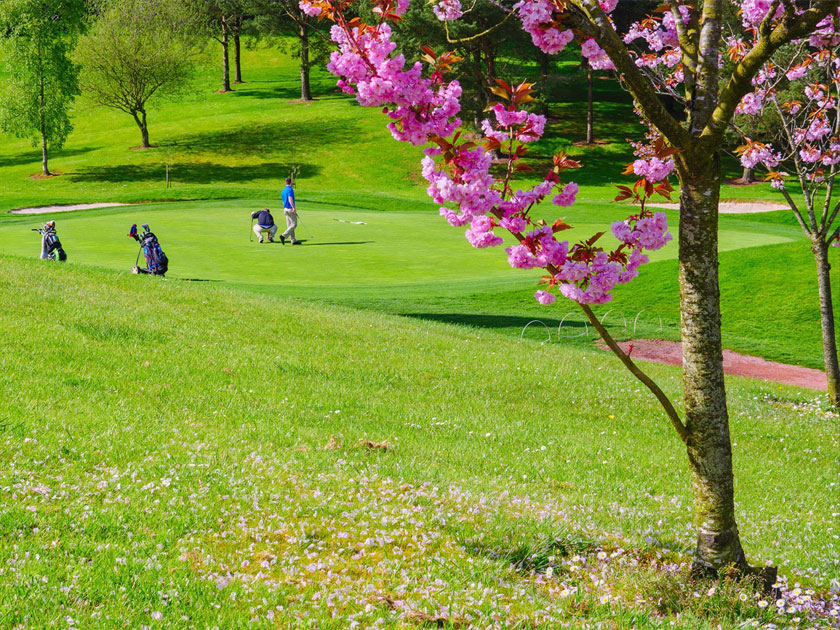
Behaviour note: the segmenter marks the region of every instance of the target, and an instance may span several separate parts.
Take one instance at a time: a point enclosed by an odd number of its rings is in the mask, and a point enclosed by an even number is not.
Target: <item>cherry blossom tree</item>
[[[467,239],[475,247],[500,246],[504,241],[497,231],[511,233],[518,243],[506,249],[509,263],[519,269],[543,268],[547,273],[535,297],[543,304],[553,303],[558,293],[578,303],[616,355],[657,397],[686,448],[693,484],[696,533],[695,571],[712,576],[728,566],[749,572],[735,517],[731,444],[722,365],[718,276],[718,208],[721,180],[720,154],[726,132],[740,103],[753,89],[753,81],[782,46],[800,43],[818,29],[833,29],[840,0],[742,0],[736,4],[743,16],[743,33],[754,34],[745,53],[727,69],[722,55],[728,50],[724,0],[667,0],[660,10],[618,33],[610,16],[619,0],[518,0],[514,4],[496,3],[518,18],[537,48],[554,55],[575,41],[593,69],[613,69],[634,98],[638,113],[650,126],[648,141],[635,146],[638,158],[626,171],[639,177],[633,187],[621,187],[618,199],[633,199],[640,210],[610,227],[620,246],[608,252],[599,245],[603,232],[575,245],[557,238],[569,226],[560,219],[552,224],[533,219],[531,209],[548,198],[558,207],[574,204],[579,187],[560,178],[563,171],[580,166],[561,154],[554,157],[554,168],[533,186],[518,188],[513,177],[530,169],[523,161],[529,145],[543,135],[545,119],[523,108],[531,99],[531,84],[512,86],[498,79],[492,90],[499,99],[482,125],[483,139],[480,144],[460,132],[460,84],[446,78],[458,61],[454,55],[427,50],[422,62],[409,66],[392,41],[390,24],[406,11],[410,0],[370,0],[379,19],[371,25],[347,16],[355,0],[300,0],[304,13],[333,21],[332,38],[338,47],[327,68],[339,77],[339,86],[366,106],[383,108],[395,139],[426,147],[422,168],[432,198],[442,206],[440,212],[453,226],[464,226]],[[590,305],[609,302],[615,285],[632,281],[648,258],[644,251],[662,248],[670,238],[664,213],[650,213],[645,204],[654,194],[669,195],[668,176],[674,171],[680,182],[679,268],[683,351],[684,420],[659,388],[618,347],[594,315]],[[438,0],[433,10],[442,21],[456,20],[472,8],[456,0]],[[660,95],[680,95],[685,103],[685,119],[671,115]],[[498,176],[491,169],[493,153],[506,155],[506,169]],[[774,570],[763,572],[772,581]]]
[[[817,273],[825,372],[830,403],[837,410],[840,379],[828,256],[829,246],[839,246],[840,226],[834,226],[840,207],[834,189],[840,158],[840,115],[837,107],[840,90],[840,38],[827,25],[791,51],[784,51],[768,61],[753,81],[755,89],[744,96],[738,108],[746,114],[757,115],[762,108],[768,108],[776,114],[777,133],[766,142],[751,138],[740,128],[745,143],[736,149],[745,168],[765,167],[767,179],[784,197],[802,229],[809,238]],[[734,37],[730,43],[730,56],[736,58],[744,54],[745,42]],[[801,190],[797,202],[789,190],[791,184]]]

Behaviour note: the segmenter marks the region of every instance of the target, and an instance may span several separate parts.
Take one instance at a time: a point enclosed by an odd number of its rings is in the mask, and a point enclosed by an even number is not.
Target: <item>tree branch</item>
[[[733,71],[729,80],[721,91],[717,105],[701,135],[706,151],[717,151],[722,143],[727,124],[734,114],[735,109],[745,95],[752,90],[751,81],[761,68],[780,47],[799,37],[812,33],[817,24],[830,13],[837,10],[840,0],[819,0],[816,4],[796,17],[789,8],[776,26],[771,30],[771,14],[759,26],[759,39],[754,48],[742,58]]]
[[[670,400],[654,381],[643,372],[619,346],[602,324],[589,306],[585,304],[579,304],[590,322],[613,353],[622,361],[629,371],[653,393],[665,411],[674,428],[683,442],[687,444],[689,439],[688,432],[679,415]]]
[[[673,146],[684,149],[690,147],[691,139],[688,133],[676,119],[667,111],[650,82],[633,61],[624,43],[613,27],[608,17],[602,10],[596,0],[570,0],[571,5],[575,10],[569,11],[570,25],[576,27],[587,35],[593,37],[610,58],[647,120],[651,122],[665,139]]]

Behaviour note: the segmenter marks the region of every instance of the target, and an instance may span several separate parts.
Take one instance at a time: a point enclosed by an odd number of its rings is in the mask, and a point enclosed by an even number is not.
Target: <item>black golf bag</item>
[[[132,268],[132,272],[136,274],[148,274],[164,277],[168,269],[168,258],[162,249],[156,236],[149,229],[149,225],[143,224],[144,233],[142,235],[138,234],[136,223],[131,228],[129,236],[139,242],[140,246],[136,263],[137,263],[142,252],[146,262],[146,267],[142,268],[137,264]]]
[[[42,237],[41,259],[62,261],[67,261],[67,255],[61,244],[55,230],[54,222],[48,222],[41,228],[36,228],[32,231],[37,231]]]

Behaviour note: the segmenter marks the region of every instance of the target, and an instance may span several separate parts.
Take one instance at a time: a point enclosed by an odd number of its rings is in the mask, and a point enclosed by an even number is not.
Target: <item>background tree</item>
[[[462,105],[462,116],[477,128],[481,125],[488,104],[494,100],[491,85],[495,77],[504,76],[512,80],[525,79],[531,71],[523,68],[523,62],[530,64],[532,57],[528,38],[514,18],[491,0],[477,0],[473,10],[457,21],[442,25],[434,12],[434,6],[428,3],[412,2],[400,21],[393,24],[394,38],[409,61],[413,62],[421,58],[423,46],[452,50],[462,59],[459,63],[459,81],[463,90]],[[367,2],[358,6],[359,14],[370,23],[376,18]]]
[[[235,83],[242,83],[241,58],[241,38],[243,26],[247,17],[246,0],[198,0],[196,5],[209,28],[210,36],[221,44],[222,54],[222,86],[221,93],[231,92],[230,65],[230,49],[232,44],[234,51]]]
[[[101,6],[98,15],[88,33],[79,40],[76,57],[82,68],[80,83],[83,92],[97,104],[123,111],[133,117],[141,133],[142,141],[141,148],[150,148],[147,112],[149,102],[154,98],[175,97],[187,89],[201,50],[202,42],[199,15],[189,4],[175,0],[106,0]]]
[[[840,228],[835,226],[840,207],[834,188],[840,162],[840,115],[838,111],[840,92],[839,47],[826,47],[816,53],[807,46],[789,46],[775,54],[761,80],[756,82],[755,90],[744,97],[739,105],[740,118],[746,118],[746,126],[736,127],[745,143],[736,150],[746,171],[762,165],[768,172],[767,180],[782,193],[800,226],[809,239],[816,266],[825,373],[830,404],[837,410],[840,406],[840,376],[828,252],[830,246],[837,246]],[[735,59],[744,54],[742,47],[734,43],[729,52]],[[760,139],[756,137],[756,120],[766,122]],[[798,204],[788,189],[798,186],[801,193]]]
[[[84,0],[7,0],[0,5],[0,36],[8,79],[4,81],[0,103],[0,128],[19,137],[31,137],[35,147],[40,140],[42,156],[42,171],[45,176],[51,175],[48,161],[50,148],[61,149],[73,127],[69,117],[69,109],[78,93],[78,66],[71,61],[69,56],[80,32],[85,9]]]
[[[312,64],[325,64],[333,48],[327,34],[318,27],[318,20],[307,15],[300,9],[299,2],[292,0],[251,0],[251,5],[254,16],[254,27],[257,31],[279,39],[279,47],[300,60],[301,94],[301,101],[312,101],[310,75]]]

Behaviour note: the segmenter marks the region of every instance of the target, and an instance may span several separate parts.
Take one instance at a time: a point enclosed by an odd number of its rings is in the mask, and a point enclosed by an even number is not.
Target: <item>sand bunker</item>
[[[719,207],[720,214],[743,214],[769,212],[783,210],[789,210],[789,206],[784,203],[761,201],[740,201],[731,200],[720,202]],[[679,209],[679,203],[648,203],[647,206],[652,207],[675,210]]]
[[[10,213],[15,214],[33,215],[42,214],[49,214],[63,212],[68,212],[78,210],[92,209],[125,206],[131,204],[123,203],[113,202],[111,203],[98,203],[86,204],[64,205],[56,205],[26,208],[11,210]]]
[[[757,357],[741,354],[728,350],[723,350],[724,373],[728,374],[775,382],[823,391],[827,390],[825,374],[821,370],[773,362]],[[628,352],[630,345],[634,346],[629,356],[634,359],[679,366],[682,365],[681,342],[662,340],[637,339],[618,343],[624,352]],[[600,339],[597,345],[602,349],[606,349],[605,344]]]

